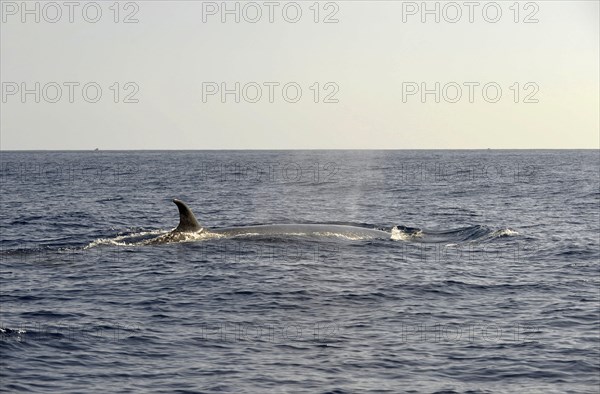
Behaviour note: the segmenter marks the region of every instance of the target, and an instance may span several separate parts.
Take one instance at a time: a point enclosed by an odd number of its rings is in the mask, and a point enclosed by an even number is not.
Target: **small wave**
[[[110,198],[105,198],[97,200],[95,201],[101,203],[107,202],[120,201],[124,200],[124,198],[122,197],[108,197]]]
[[[454,244],[464,242],[480,242],[502,237],[512,237],[520,234],[512,229],[507,228],[493,231],[486,226],[478,225],[465,227],[445,230],[422,230],[418,228],[414,228],[402,226],[397,226],[392,229],[392,239],[397,240],[410,241],[428,243],[443,243]]]

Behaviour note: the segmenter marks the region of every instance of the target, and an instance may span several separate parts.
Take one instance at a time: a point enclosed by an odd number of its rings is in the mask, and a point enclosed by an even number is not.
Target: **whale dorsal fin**
[[[190,208],[183,202],[174,198],[173,201],[177,206],[179,211],[180,217],[179,226],[173,231],[178,232],[192,232],[202,230],[202,228]]]

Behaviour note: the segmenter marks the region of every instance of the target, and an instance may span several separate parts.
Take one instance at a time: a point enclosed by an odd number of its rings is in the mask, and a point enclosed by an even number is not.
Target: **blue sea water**
[[[481,151],[177,151],[1,152],[0,264],[0,389],[4,392],[293,392],[328,393],[379,392],[536,392],[541,393],[598,392],[600,387],[599,242],[600,226],[599,151]],[[206,228],[281,223],[347,224],[390,231],[390,239],[355,239],[341,236],[253,235],[157,244],[144,243],[177,227],[178,214],[172,198],[184,200]]]

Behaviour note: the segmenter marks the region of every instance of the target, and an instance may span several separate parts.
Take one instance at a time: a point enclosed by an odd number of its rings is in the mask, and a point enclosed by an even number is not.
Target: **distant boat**
[[[99,151],[99,149],[97,148],[95,148],[94,151]]]

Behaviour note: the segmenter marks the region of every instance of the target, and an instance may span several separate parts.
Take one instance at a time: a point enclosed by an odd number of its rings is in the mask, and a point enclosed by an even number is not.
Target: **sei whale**
[[[243,226],[219,228],[208,228],[202,227],[189,207],[182,201],[174,198],[173,201],[177,206],[180,218],[178,226],[167,236],[174,240],[186,233],[190,233],[211,234],[229,237],[235,236],[254,235],[265,235],[269,236],[288,235],[322,236],[330,236],[345,237],[353,239],[390,239],[392,233],[387,231],[348,225],[312,224],[284,224]]]
[[[334,237],[352,240],[361,240],[386,239],[394,241],[406,241],[424,243],[435,243],[456,244],[462,242],[486,241],[501,237],[519,235],[516,231],[505,229],[493,231],[486,226],[477,225],[445,230],[425,230],[401,225],[397,225],[386,231],[373,226],[330,224],[273,224],[210,228],[201,225],[190,208],[182,200],[174,199],[179,212],[179,222],[177,227],[170,231],[158,230],[133,234],[127,234],[108,239],[102,238],[91,242],[85,249],[104,244],[130,246],[149,245],[207,240],[219,238],[254,237]],[[146,236],[160,234],[152,239]]]

